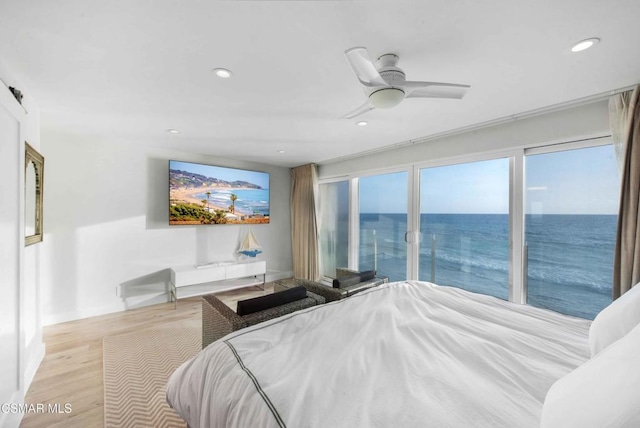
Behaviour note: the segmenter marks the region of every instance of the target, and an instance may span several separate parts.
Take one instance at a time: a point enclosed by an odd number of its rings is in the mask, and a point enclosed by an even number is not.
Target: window
[[[534,152],[526,156],[525,230],[527,302],[531,305],[585,318],[594,318],[597,313],[611,302],[611,289],[619,191],[619,180],[613,146],[600,146],[538,154]]]
[[[413,166],[403,171],[371,176],[354,176],[342,184],[342,206],[346,209],[350,197],[354,210],[349,224],[343,216],[330,215],[323,223],[321,234],[341,226],[340,236],[351,236],[349,251],[338,256],[338,247],[346,248],[345,240],[335,243],[335,258],[339,263],[363,270],[372,269],[394,281],[412,279],[448,285],[585,318],[592,318],[611,301],[612,272],[619,193],[619,181],[613,149],[608,138],[589,140],[528,149],[513,149],[491,158],[480,156],[456,163]],[[327,200],[334,201],[336,196],[324,195]],[[357,191],[358,195],[347,195],[351,191]]]
[[[403,280],[407,278],[407,245],[405,241],[405,235],[407,231],[407,195],[408,171],[359,178],[359,271],[374,270],[381,275],[388,276],[390,281]]]
[[[486,161],[427,168],[420,170],[420,224],[419,279],[442,285],[452,285],[472,291],[492,295],[506,300],[508,296],[509,268],[509,159],[495,159]]]

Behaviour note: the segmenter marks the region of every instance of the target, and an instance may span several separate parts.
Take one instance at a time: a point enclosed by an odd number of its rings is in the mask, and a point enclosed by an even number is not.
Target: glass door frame
[[[358,270],[359,263],[360,223],[359,196],[359,179],[372,176],[406,172],[407,174],[407,229],[405,236],[405,241],[410,241],[414,234],[410,233],[411,228],[415,221],[413,217],[415,216],[412,197],[413,193],[413,178],[412,180],[413,168],[410,166],[402,166],[398,167],[372,170],[346,176],[336,176],[318,180],[319,184],[324,184],[341,181],[348,181],[349,185],[349,226],[348,249],[348,268],[354,270]],[[407,246],[407,279],[412,279],[413,271],[413,266],[410,264],[415,257],[410,253],[414,251],[413,246],[406,242]]]
[[[400,167],[388,168],[373,170],[350,176],[350,203],[349,207],[351,215],[349,219],[350,223],[349,250],[349,269],[358,270],[359,265],[360,221],[359,198],[359,179],[368,177],[398,173],[407,173],[407,229],[404,234],[407,253],[407,260],[406,271],[408,280],[414,279],[412,262],[415,257],[412,252],[416,251],[417,245],[410,244],[416,235],[413,228],[415,214],[413,205],[415,202],[413,198],[413,168],[410,166],[402,166]]]
[[[521,171],[519,178],[522,182],[519,188],[521,195],[521,202],[519,208],[521,211],[519,215],[520,220],[518,225],[520,229],[518,237],[521,241],[519,247],[521,251],[520,262],[520,269],[518,277],[519,286],[518,290],[518,300],[511,300],[520,303],[527,304],[528,286],[527,288],[528,276],[528,258],[525,233],[526,217],[525,207],[526,203],[525,197],[527,184],[525,180],[526,173],[525,162],[525,158],[529,156],[562,152],[610,145],[613,143],[611,135],[603,135],[574,141],[523,148],[519,159]]]
[[[522,276],[514,273],[522,271],[522,251],[524,240],[523,221],[518,222],[517,218],[524,219],[523,210],[523,158],[524,148],[515,148],[511,150],[502,150],[470,155],[464,155],[415,164],[413,168],[414,193],[413,198],[416,205],[415,222],[412,226],[418,237],[415,243],[415,248],[412,254],[414,258],[411,263],[416,269],[412,272],[416,280],[419,274],[419,242],[420,220],[420,182],[421,170],[429,168],[443,167],[499,159],[507,159],[509,163],[509,221],[509,262],[508,285],[508,298],[510,302],[526,303],[521,300],[526,294],[522,295]]]
[[[352,257],[351,252],[351,233],[352,229],[351,220],[353,216],[351,201],[352,189],[352,179],[347,176],[336,176],[338,177],[327,178],[329,179],[318,180],[318,186],[328,184],[344,182],[348,182],[349,192],[348,219],[348,228],[349,232],[348,239],[348,246],[347,257],[349,264],[348,268],[350,268],[351,260]],[[321,281],[327,278],[322,274],[323,268],[323,261],[321,257],[319,261],[320,266],[321,276],[320,274]],[[316,208],[318,209],[318,204],[322,202],[318,200],[316,202]],[[318,227],[320,227],[320,219],[318,222]],[[320,236],[320,230],[318,230],[318,236]]]

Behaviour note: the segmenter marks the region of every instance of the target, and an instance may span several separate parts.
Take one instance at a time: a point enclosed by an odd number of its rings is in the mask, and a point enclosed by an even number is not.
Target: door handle
[[[406,233],[405,231],[404,237],[405,243],[413,243],[417,242],[416,235],[416,233],[412,231],[407,231]]]

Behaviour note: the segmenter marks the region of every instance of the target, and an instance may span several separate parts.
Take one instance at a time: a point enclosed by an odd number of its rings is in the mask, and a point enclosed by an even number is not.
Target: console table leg
[[[177,310],[177,290],[174,284],[172,282],[171,286],[170,295],[170,299],[173,300],[174,304],[174,310]]]

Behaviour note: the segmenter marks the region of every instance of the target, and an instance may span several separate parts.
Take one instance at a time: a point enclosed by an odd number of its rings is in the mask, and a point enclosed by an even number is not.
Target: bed
[[[545,398],[551,386],[590,360],[589,330],[592,322],[453,288],[414,280],[385,284],[333,303],[317,306],[235,332],[213,343],[175,371],[167,384],[167,401],[191,427],[471,427],[539,427]],[[563,399],[574,394],[570,386],[569,391],[560,391],[556,407],[567,407]],[[549,426],[555,425],[552,414]]]

